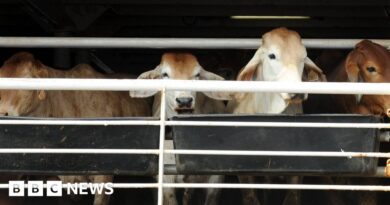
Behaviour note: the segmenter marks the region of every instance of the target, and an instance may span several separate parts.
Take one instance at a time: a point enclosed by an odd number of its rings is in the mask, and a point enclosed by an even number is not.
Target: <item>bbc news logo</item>
[[[34,197],[41,197],[45,196],[52,197],[58,197],[62,196],[64,191],[68,195],[75,195],[102,194],[111,195],[114,191],[113,187],[113,183],[67,183],[63,184],[62,181],[47,181],[44,185],[43,181],[27,181],[27,187],[24,181],[9,181],[9,196],[16,197],[22,197],[26,195]],[[27,188],[27,193],[25,194],[26,190]],[[45,192],[46,187],[46,194]]]

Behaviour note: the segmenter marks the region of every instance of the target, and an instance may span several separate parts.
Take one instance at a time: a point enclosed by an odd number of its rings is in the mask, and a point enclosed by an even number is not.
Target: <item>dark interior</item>
[[[299,32],[303,38],[354,38],[385,39],[390,37],[390,2],[386,0],[357,1],[349,0],[319,0],[315,1],[301,0],[290,1],[252,0],[239,1],[209,0],[188,1],[170,0],[163,1],[153,0],[149,1],[139,0],[60,0],[56,1],[46,0],[0,0],[0,36],[65,36],[88,37],[170,37],[181,38],[185,37],[194,38],[261,38],[262,34],[276,27],[284,26]],[[16,52],[23,50],[29,50],[42,61],[46,64],[54,67],[67,69],[80,62],[91,63],[98,71],[101,66],[94,64],[96,57],[115,72],[124,72],[137,75],[143,71],[153,68],[158,64],[162,53],[168,51],[164,49],[155,50],[151,49],[61,49],[65,52],[70,52],[70,58],[64,63],[59,63],[54,60],[53,54],[55,49],[18,49],[2,48],[0,54],[0,63]],[[238,70],[246,63],[254,51],[234,50],[188,50],[198,56],[200,63],[206,68],[214,71],[222,67]],[[321,51],[310,49],[309,54],[314,59]],[[241,19],[250,16],[261,16],[266,19]],[[272,19],[273,16],[279,16],[290,17],[286,19]]]

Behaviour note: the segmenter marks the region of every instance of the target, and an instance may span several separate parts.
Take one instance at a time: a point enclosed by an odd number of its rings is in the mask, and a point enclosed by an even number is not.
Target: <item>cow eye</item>
[[[268,55],[269,58],[273,60],[274,59],[276,58],[275,54],[272,53]]]
[[[372,67],[367,67],[367,71],[371,73],[376,72],[376,68],[371,66]]]
[[[163,73],[162,76],[164,78],[169,78],[169,75],[167,73]]]

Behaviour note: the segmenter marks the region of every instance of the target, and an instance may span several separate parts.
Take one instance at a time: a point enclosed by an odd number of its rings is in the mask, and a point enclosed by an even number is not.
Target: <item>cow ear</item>
[[[363,80],[360,74],[359,63],[359,58],[361,58],[362,57],[360,53],[358,51],[354,50],[349,53],[345,62],[345,67],[348,78],[350,82],[363,82]],[[360,94],[356,94],[355,97],[357,103],[359,103],[361,101],[362,95]]]
[[[348,78],[350,82],[359,82],[360,78],[361,80],[359,68],[358,62],[359,64],[359,59],[361,56],[359,52],[354,50],[349,53],[345,62],[345,67]]]
[[[200,71],[200,75],[199,79],[202,80],[224,80],[224,78],[218,75],[211,72],[204,70],[206,69],[201,68]]]
[[[157,66],[155,69],[148,71],[145,72],[140,75],[137,79],[160,79],[161,77],[161,71],[160,66]],[[154,95],[159,91],[130,91],[129,94],[131,97],[140,98],[146,98]]]
[[[304,70],[303,81],[314,82],[327,82],[326,76],[323,73],[323,72],[310,58],[306,57],[304,61]]]
[[[240,72],[237,78],[238,81],[248,81],[252,80],[255,76],[257,71],[261,65],[263,51],[260,47],[256,52],[252,58],[248,63]]]
[[[231,100],[232,98],[232,94],[227,92],[203,92],[205,95],[211,98],[218,100]],[[200,73],[200,80],[224,80],[224,78],[218,75],[211,72],[204,70],[206,69],[201,68]]]
[[[161,71],[160,66],[157,66],[155,69],[148,71],[145,72],[140,75],[137,79],[160,79],[161,77]]]
[[[262,69],[261,67],[262,61],[263,49],[260,47],[256,52],[252,58],[247,64],[239,73],[237,79],[237,81],[250,81],[256,78],[256,74],[258,73],[258,69]],[[241,100],[245,97],[246,93],[236,93],[233,97],[237,100]]]

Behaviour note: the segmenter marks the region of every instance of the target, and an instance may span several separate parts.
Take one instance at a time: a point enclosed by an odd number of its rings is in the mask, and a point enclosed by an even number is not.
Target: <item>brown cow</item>
[[[194,55],[187,53],[165,53],[162,57],[159,65],[154,69],[141,74],[138,79],[154,79],[177,80],[224,80],[223,78],[213,73],[206,71],[199,63],[197,59]],[[187,91],[166,91],[166,114],[167,118],[184,113],[204,114],[219,113],[225,112],[225,105],[221,100],[229,99],[229,96],[224,93]],[[164,175],[164,181],[171,183],[175,182],[210,183],[222,183],[224,177],[215,175],[209,176],[202,176],[186,175],[185,177],[181,175],[175,176],[169,175]],[[154,95],[153,112],[156,117],[160,116],[161,93],[157,91],[131,91],[130,94],[133,97],[149,97]],[[164,188],[164,205],[178,205],[174,188]],[[204,205],[216,205],[220,191],[219,189],[207,189]],[[194,189],[185,188],[182,204],[186,205],[190,204]],[[164,163],[175,164],[175,159],[173,155],[167,155]],[[173,142],[167,140],[164,145],[166,149],[173,149]],[[226,95],[224,98],[220,95]]]
[[[341,65],[337,67],[329,77],[329,81],[336,82],[351,82],[384,83],[390,82],[390,52],[384,47],[368,40],[364,40],[355,45],[355,49],[350,52],[345,60]],[[327,112],[347,113],[368,114],[380,115],[385,116],[389,116],[390,102],[390,95],[332,95],[331,100],[331,107],[336,110],[327,109]],[[357,198],[360,204],[364,205],[368,204],[373,205],[377,203],[376,195],[375,192],[365,192],[361,193],[353,193],[358,195],[352,197]],[[372,184],[377,181],[373,179],[359,179],[359,183],[367,183]]]
[[[127,92],[91,91],[49,91],[41,90],[37,91],[25,90],[1,90],[0,95],[1,99],[0,104],[0,115],[5,116],[21,116],[44,117],[54,117],[61,118],[82,117],[86,118],[99,117],[143,116],[151,116],[150,103],[145,99],[134,99],[129,96]],[[99,73],[92,69],[89,65],[81,64],[68,71],[61,71],[46,66],[34,58],[32,54],[23,52],[14,55],[4,63],[0,70],[0,77],[3,78],[105,78],[105,75]],[[99,183],[112,181],[112,176],[106,176],[97,175],[93,176],[59,176],[64,182],[87,181]],[[95,195],[94,205],[103,205],[108,204],[109,197],[104,195]]]
[[[363,40],[356,45],[354,50],[349,53],[346,59],[329,77],[329,81],[336,82],[363,82],[382,83],[390,81],[390,52],[384,47],[368,40]],[[351,95],[337,95],[333,96],[335,106],[331,106],[339,108],[334,112],[345,113],[357,113],[364,114],[389,115],[388,110],[390,107],[390,96],[386,95],[356,95],[355,97]]]

